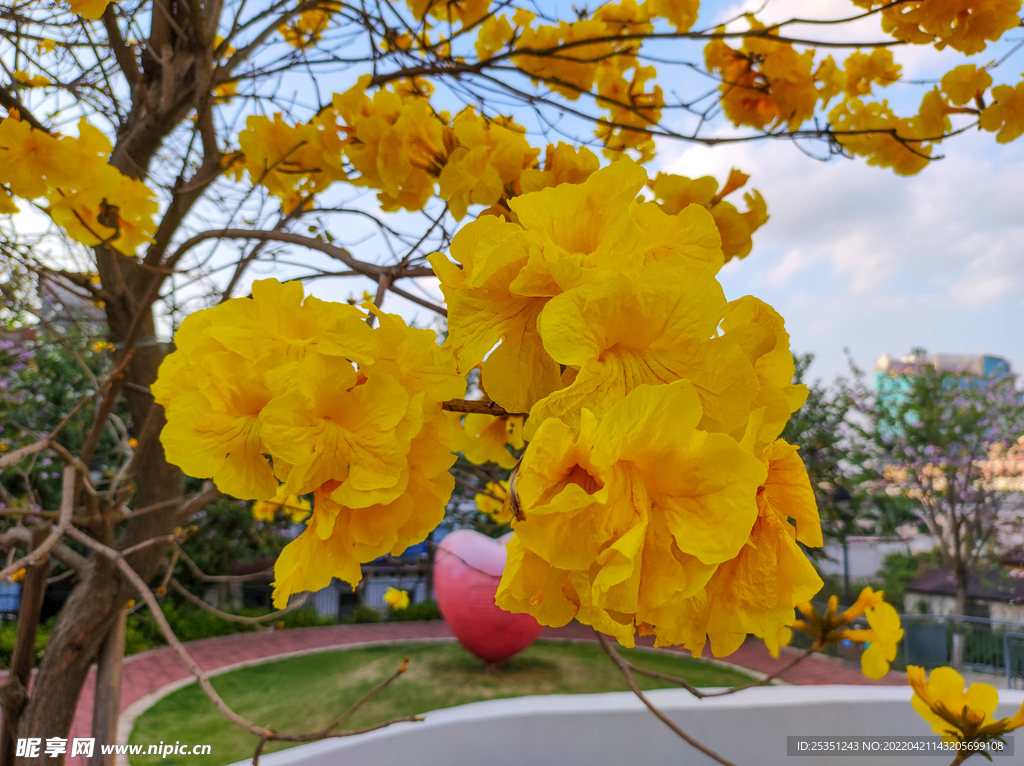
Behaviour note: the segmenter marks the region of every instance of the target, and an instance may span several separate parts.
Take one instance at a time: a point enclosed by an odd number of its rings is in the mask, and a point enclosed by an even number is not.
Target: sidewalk
[[[370,643],[453,638],[444,621],[432,621],[330,626],[234,635],[191,642],[185,645],[193,658],[207,672],[230,666],[293,653]],[[173,649],[164,647],[126,658],[123,670],[121,700],[121,712],[143,697],[167,685],[190,677],[190,673]],[[903,675],[891,673],[880,681],[871,681],[862,675],[859,668],[829,657],[814,655],[781,676],[779,680],[798,685],[849,684],[856,685],[882,684],[899,685],[906,683]],[[759,641],[750,640],[725,660],[731,664],[764,674],[774,673],[791,660],[796,650],[784,649],[779,658],[772,658]],[[70,737],[90,737],[95,679],[94,669],[87,680],[78,704]],[[540,639],[594,640],[594,633],[588,626],[573,624],[561,628],[545,630]],[[66,761],[67,766],[86,766],[85,758],[77,757]],[[653,638],[639,640],[640,645],[652,646]]]

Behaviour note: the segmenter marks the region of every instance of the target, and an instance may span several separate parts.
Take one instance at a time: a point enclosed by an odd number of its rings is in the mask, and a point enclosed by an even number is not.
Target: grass
[[[394,672],[406,656],[411,661],[406,674],[360,708],[345,727],[356,728],[394,718],[482,700],[540,694],[589,693],[629,690],[619,671],[596,644],[578,643],[538,642],[498,668],[486,669],[483,662],[455,643],[391,645],[305,655],[229,672],[212,678],[214,686],[232,708],[249,719],[282,732],[308,732],[325,726],[379,681]],[[166,696],[136,720],[129,743],[147,745],[162,742],[212,745],[210,756],[132,756],[132,766],[178,766],[220,766],[252,757],[258,739],[226,721],[195,683]],[[624,655],[643,668],[681,676],[698,686],[732,686],[752,680],[739,672],[683,656],[641,651],[623,651]],[[638,677],[644,689],[664,688],[671,685],[654,679]],[[285,749],[290,743],[269,743],[266,752]]]

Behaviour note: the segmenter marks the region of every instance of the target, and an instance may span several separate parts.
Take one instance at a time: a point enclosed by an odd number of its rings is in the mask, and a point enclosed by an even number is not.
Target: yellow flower
[[[893,605],[883,602],[866,610],[866,615],[870,630],[846,630],[843,638],[855,641],[861,641],[870,643],[861,656],[862,672],[870,679],[880,679],[888,672],[891,662],[895,659],[898,642],[903,639],[904,631],[900,625],[899,617]]]
[[[979,123],[982,128],[991,132],[998,131],[996,138],[997,143],[1007,143],[1014,140],[1024,134],[1024,80],[1013,87],[1006,85],[999,85],[992,88],[991,95],[994,101],[982,112]]]
[[[748,209],[742,213],[732,203],[724,201],[724,197],[745,185],[749,176],[733,168],[724,187],[719,192],[717,180],[710,176],[695,179],[660,173],[648,184],[662,210],[670,215],[684,212],[689,205],[694,204],[707,208],[711,213],[721,239],[721,246],[726,262],[734,258],[742,258],[749,254],[752,248],[752,233],[768,221],[767,208],[759,192],[752,191],[743,195]]]
[[[103,14],[110,0],[68,0],[71,11],[78,14],[87,19],[99,19]]]
[[[22,568],[14,572],[10,577],[11,581],[15,583],[20,583],[23,581],[26,574],[26,568]]]
[[[877,680],[885,675],[896,655],[897,645],[904,635],[897,612],[891,605],[883,601],[883,592],[866,587],[862,591],[856,602],[841,614],[837,616],[838,600],[836,596],[830,597],[827,608],[820,615],[810,603],[797,604],[797,609],[803,614],[805,619],[794,622],[792,627],[811,636],[817,649],[842,640],[870,642],[861,657],[862,670],[867,677]],[[848,628],[849,623],[865,614],[869,625],[867,630]]]
[[[466,415],[463,425],[463,439],[461,445],[461,450],[468,461],[478,465],[490,461],[510,470],[518,460],[506,449],[506,444],[516,450],[521,450],[525,444],[522,436],[524,416],[496,417],[484,414],[471,413]]]
[[[611,407],[600,423],[588,409],[581,412],[578,435],[556,418],[545,419],[528,447],[517,477],[517,491],[526,520],[515,524],[516,535],[509,547],[509,559],[495,600],[508,611],[529,612],[544,624],[561,625],[573,618],[614,636],[625,645],[633,644],[637,624],[653,624],[656,635],[662,631],[660,606],[698,594],[719,565],[735,557],[744,546],[758,514],[756,494],[766,475],[763,464],[727,435],[706,433],[696,428],[702,416],[698,393],[688,380],[665,385],[641,385]]]
[[[765,450],[761,460],[768,473],[757,493],[758,517],[744,546],[734,558],[721,564],[711,577],[703,592],[685,600],[677,599],[646,619],[659,625],[655,645],[681,644],[696,656],[700,656],[707,636],[714,656],[725,656],[736,650],[750,633],[760,637],[773,655],[777,655],[780,643],[788,643],[794,607],[817,593],[823,585],[821,579],[796,542],[812,547],[822,546],[822,533],[815,500],[806,471],[796,449],[782,441],[777,441]]]
[[[527,439],[544,417],[561,417],[574,427],[584,406],[600,417],[614,403],[640,384],[667,383],[684,378],[693,382],[702,402],[705,430],[732,432],[745,426],[757,388],[756,376],[741,347],[729,338],[713,337],[727,306],[722,290],[712,274],[695,271],[678,258],[648,264],[632,281],[609,272],[584,285],[550,300],[540,316],[539,327],[546,351],[559,363],[578,370],[573,382],[536,403],[527,422]]]
[[[278,513],[284,513],[289,515],[294,523],[298,523],[306,519],[311,514],[311,503],[306,498],[293,495],[286,495],[280,488],[278,492],[271,500],[261,500],[254,503],[252,507],[252,515],[258,520],[272,522]]]
[[[133,438],[129,438],[128,443],[129,447],[133,449],[137,448],[138,444],[138,440],[136,438],[132,437]]]
[[[848,98],[835,107],[829,114],[830,121],[837,134],[837,140],[852,153],[868,157],[867,164],[882,167],[892,167],[898,175],[915,175],[929,163],[930,144],[920,140],[921,135],[910,119],[896,117],[888,105],[887,101],[866,103],[857,98]]]
[[[506,188],[517,194],[522,171],[535,163],[539,150],[531,148],[524,135],[524,129],[507,120],[504,125],[488,120],[467,108],[454,119],[452,126],[458,146],[449,156],[439,176],[439,195],[448,201],[453,216],[458,220],[465,216],[469,204],[495,205],[506,193]]]
[[[1024,705],[1013,717],[996,720],[993,715],[998,706],[998,692],[994,687],[983,683],[973,683],[964,691],[965,680],[951,667],[936,668],[928,678],[923,667],[909,666],[907,670],[907,678],[915,693],[912,702],[913,707],[931,726],[934,733],[942,736],[945,742],[954,743],[984,742],[1001,738],[1003,734],[1024,726]]]
[[[947,2],[937,3],[924,0],[915,0],[882,10],[882,29],[897,39],[918,44],[934,42],[936,48],[941,50],[947,45],[966,55],[973,55],[985,49],[987,41],[996,41],[1007,31],[1019,26],[1020,0],[951,0]]]
[[[196,478],[212,477],[222,491],[240,498],[270,501],[253,509],[262,518],[274,507],[287,506],[296,521],[308,514],[307,529],[283,551],[276,564],[275,605],[284,606],[292,593],[323,588],[335,576],[358,584],[361,564],[421,541],[441,521],[455,481],[447,471],[455,460],[456,427],[441,409],[441,402],[465,393],[465,385],[448,350],[438,346],[435,332],[407,327],[401,319],[365,305],[379,317],[378,327],[371,330],[357,308],[303,297],[301,285],[267,280],[254,283],[252,299],[236,299],[188,316],[175,337],[177,350],[165,359],[151,390],[168,417],[161,437],[168,459]],[[308,502],[297,497],[313,493],[312,514]]]
[[[99,353],[105,351],[111,351],[115,349],[114,345],[106,341],[96,341],[91,344],[90,349],[94,352]]]
[[[677,32],[685,32],[689,30],[697,19],[699,7],[699,0],[649,0],[645,3],[645,7],[652,16],[659,16],[665,19],[675,27]]]
[[[52,83],[46,75],[30,75],[26,72],[18,70],[14,72],[12,76],[14,80],[28,88],[46,87]]]
[[[898,80],[900,76],[901,65],[894,63],[892,51],[888,49],[878,48],[867,54],[857,51],[851,54],[844,62],[845,70],[845,78],[844,89],[849,96],[856,97],[870,94],[872,90],[872,83],[885,87]]]
[[[511,523],[513,517],[508,500],[508,492],[509,482],[504,480],[498,482],[488,482],[486,486],[486,494],[480,492],[474,496],[474,500],[480,513],[491,516],[494,522],[502,525]]]
[[[382,599],[388,604],[390,609],[395,610],[408,608],[410,602],[409,593],[405,590],[400,590],[389,587]]]
[[[948,96],[951,103],[955,105],[963,105],[980,95],[992,85],[992,77],[984,70],[978,70],[976,65],[969,64],[959,66],[946,73],[941,79],[942,91]]]
[[[558,186],[563,183],[578,184],[582,183],[600,168],[600,161],[596,155],[584,146],[576,147],[560,142],[556,145],[548,144],[542,169],[529,169],[522,172],[521,184],[523,193],[537,191],[543,188]]]

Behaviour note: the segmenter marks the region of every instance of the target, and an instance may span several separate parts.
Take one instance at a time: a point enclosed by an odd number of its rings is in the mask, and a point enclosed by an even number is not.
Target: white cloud
[[[764,194],[771,218],[754,236],[754,251],[745,261],[730,263],[720,277],[730,297],[751,293],[768,301],[786,317],[795,349],[819,354],[818,374],[828,377],[846,367],[841,350],[849,345],[860,364],[867,365],[882,352],[901,353],[918,344],[932,350],[1002,354],[1024,367],[1024,341],[1018,331],[1024,281],[1024,146],[996,146],[990,134],[972,134],[946,143],[947,159],[933,163],[916,177],[902,178],[885,169],[869,167],[860,159],[816,162],[782,141],[707,148],[663,144],[659,169],[692,177],[709,174],[723,180],[732,166],[751,174],[749,185]]]

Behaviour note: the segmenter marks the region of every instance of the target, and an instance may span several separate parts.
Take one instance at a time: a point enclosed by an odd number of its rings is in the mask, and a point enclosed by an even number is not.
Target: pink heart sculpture
[[[438,546],[434,566],[434,584],[439,608],[448,625],[461,644],[470,652],[490,663],[508,658],[522,651],[535,641],[543,628],[531,615],[507,613],[495,605],[495,596],[506,559],[506,544],[512,533],[496,540],[473,530],[458,530],[447,535]]]

